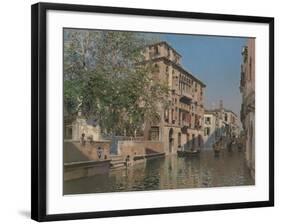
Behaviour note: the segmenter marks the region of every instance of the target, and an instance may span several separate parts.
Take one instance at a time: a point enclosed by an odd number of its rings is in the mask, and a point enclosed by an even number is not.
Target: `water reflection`
[[[179,158],[175,155],[149,160],[144,164],[139,164],[127,169],[112,171],[106,175],[98,175],[91,177],[67,181],[64,182],[64,194],[94,193],[101,192],[136,191],[145,190],[175,189],[182,188],[194,188],[227,186],[254,185],[254,180],[251,178],[250,173],[245,164],[244,160],[244,156],[242,152],[222,152],[219,157],[215,157],[212,151],[205,150],[207,151],[202,151],[199,157],[189,158]]]

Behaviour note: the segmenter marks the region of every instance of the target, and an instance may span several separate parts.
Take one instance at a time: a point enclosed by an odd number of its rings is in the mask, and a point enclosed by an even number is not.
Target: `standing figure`
[[[81,144],[84,145],[86,144],[85,135],[85,133],[82,133],[81,138]]]
[[[103,151],[104,151],[102,147],[99,146],[97,150],[97,154],[99,161],[101,158],[105,158],[101,155],[103,155]]]

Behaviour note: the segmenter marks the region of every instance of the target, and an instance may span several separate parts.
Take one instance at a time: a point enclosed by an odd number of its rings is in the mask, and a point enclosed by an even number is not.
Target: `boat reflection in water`
[[[136,165],[127,169],[111,171],[107,174],[100,175],[79,179],[67,181],[64,182],[64,194],[96,193],[107,192],[118,192],[148,190],[175,189],[184,188],[194,188],[213,187],[230,186],[253,185],[255,182],[251,177],[248,169],[245,164],[243,153],[237,151],[229,152],[226,150],[220,153],[220,157],[215,157],[212,150],[202,150],[198,156],[190,157],[179,157],[176,155],[172,155],[160,158],[156,158],[149,160],[145,163]]]

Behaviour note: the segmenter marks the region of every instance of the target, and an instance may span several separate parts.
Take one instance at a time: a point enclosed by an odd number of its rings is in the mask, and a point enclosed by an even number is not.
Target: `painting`
[[[32,33],[31,64],[31,128],[32,144],[31,171],[31,218],[38,221],[50,221],[199,211],[274,206],[274,18],[161,10],[47,3],[36,3],[31,8]]]
[[[192,34],[150,33],[122,31],[89,30],[65,28],[63,33],[64,37],[64,151],[64,194],[74,194],[107,192],[153,190],[251,185],[255,183],[255,38],[242,37],[207,36]]]

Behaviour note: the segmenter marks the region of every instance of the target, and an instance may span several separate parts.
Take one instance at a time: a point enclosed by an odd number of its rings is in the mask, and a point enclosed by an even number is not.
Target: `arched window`
[[[154,65],[153,72],[155,73],[159,73],[160,71],[159,66],[156,62]]]
[[[178,147],[181,147],[181,133],[179,131],[178,136]]]

